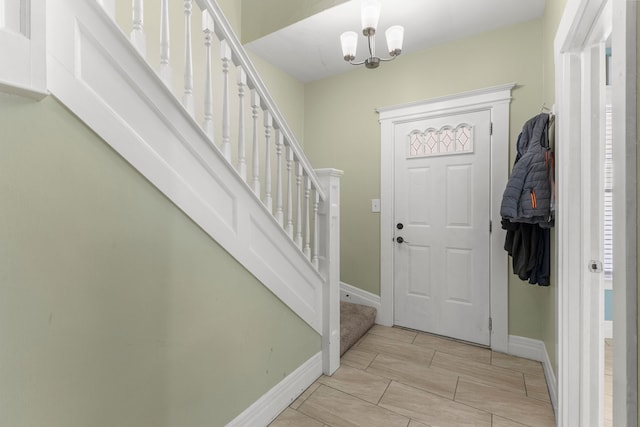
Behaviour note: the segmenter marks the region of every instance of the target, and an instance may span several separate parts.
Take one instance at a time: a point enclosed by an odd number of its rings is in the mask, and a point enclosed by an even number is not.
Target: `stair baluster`
[[[296,159],[296,177],[297,195],[296,200],[297,204],[296,227],[295,243],[301,251],[302,249],[302,187],[303,169],[300,161]]]
[[[304,197],[305,225],[305,243],[303,253],[307,259],[311,260],[310,243],[310,211],[309,207],[311,187],[311,182],[309,176],[305,174],[305,188]]]
[[[276,207],[275,218],[279,225],[283,227],[283,210],[282,179],[282,156],[283,136],[281,131],[278,127],[276,130],[275,146],[276,144]]]
[[[313,217],[314,219],[313,244],[312,263],[317,270],[319,267],[319,206],[320,198],[317,189],[314,189]]]
[[[161,0],[161,9],[160,16],[161,14],[160,33],[160,64],[158,72],[161,79],[168,87],[171,87],[172,73],[170,62],[170,37],[168,0]],[[213,32],[213,25],[211,29]]]
[[[260,97],[255,89],[252,89],[251,94],[251,101],[253,126],[252,143],[252,170],[253,178],[252,185],[254,193],[260,198],[261,196],[261,192],[259,172],[259,157],[258,134],[258,113],[260,106]]]
[[[237,170],[242,180],[246,182],[247,178],[246,166],[245,141],[245,122],[244,124],[245,115],[244,98],[245,88],[247,84],[247,78],[244,70],[241,66],[237,66],[237,73],[238,94],[239,102],[238,131],[238,160]]]
[[[192,0],[184,0],[185,33],[185,52],[184,85],[182,103],[191,116],[195,115],[193,91],[193,66],[192,53],[191,32]]]
[[[230,131],[230,122],[229,99],[229,76],[228,76],[231,58],[231,51],[226,40],[222,40],[220,46],[220,57],[222,62],[223,80],[223,85],[222,132],[222,151],[224,156],[227,161],[231,162]]]
[[[132,14],[133,24],[132,31],[130,37],[131,42],[136,49],[142,56],[146,58],[146,37],[143,26],[144,21],[143,12],[144,9],[143,4],[143,0],[133,0],[132,7]]]
[[[292,178],[293,156],[293,151],[289,145],[287,145],[286,152],[287,183],[287,197],[286,220],[286,227],[285,229],[289,237],[293,239],[293,193]]]
[[[203,129],[213,143],[214,140],[213,102],[212,72],[211,49],[211,45],[214,28],[214,22],[207,10],[202,11],[202,28],[205,39],[205,92]]]
[[[273,119],[271,113],[266,110],[262,113],[264,114],[265,146],[265,196],[264,203],[269,212],[273,214],[272,186],[271,165],[271,159],[270,142],[271,130],[273,126]]]

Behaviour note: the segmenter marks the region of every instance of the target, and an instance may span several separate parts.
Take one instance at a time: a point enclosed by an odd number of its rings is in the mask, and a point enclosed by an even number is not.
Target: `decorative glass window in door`
[[[429,128],[423,132],[415,130],[409,134],[408,154],[408,158],[471,153],[474,151],[473,142],[473,129],[471,125],[463,123],[455,127],[445,126],[440,129]]]

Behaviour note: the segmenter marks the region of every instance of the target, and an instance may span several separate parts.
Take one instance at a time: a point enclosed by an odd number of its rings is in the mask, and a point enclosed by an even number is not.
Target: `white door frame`
[[[509,106],[511,98],[511,91],[517,84],[512,83],[399,106],[384,107],[378,109],[381,128],[381,211],[380,222],[381,248],[380,273],[381,281],[379,323],[391,327],[394,322],[394,276],[393,272],[395,244],[393,239],[394,233],[394,159],[393,142],[394,128],[396,124],[439,116],[481,110],[490,110],[492,124],[491,149],[491,219],[494,227],[490,237],[490,310],[492,321],[491,348],[497,351],[508,352],[508,273],[507,254],[503,249],[505,233],[500,226],[500,215],[499,210],[503,192],[508,180],[509,162]]]
[[[592,73],[599,73],[591,55],[592,46],[597,37],[605,37],[600,18],[608,0],[568,0],[554,43],[556,75],[556,102],[558,109],[557,166],[558,290],[558,402],[557,421],[559,426],[598,426],[598,403],[590,389],[595,360],[590,355],[593,348],[591,293],[587,254],[582,248],[589,244],[590,216],[585,206],[589,199],[589,185],[583,182],[590,150],[584,149],[586,141],[590,141],[592,129],[583,107],[595,95],[596,89],[590,79]],[[612,41],[613,63],[612,80],[613,92],[614,186],[615,190],[614,205],[614,399],[613,416],[615,426],[635,426],[637,421],[637,323],[636,177],[636,3],[624,0],[612,0]]]

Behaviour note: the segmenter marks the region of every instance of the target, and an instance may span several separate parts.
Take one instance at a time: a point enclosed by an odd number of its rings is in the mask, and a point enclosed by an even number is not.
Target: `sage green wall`
[[[305,87],[303,83],[276,67],[259,56],[250,52],[247,52],[252,62],[258,71],[260,76],[277,107],[281,112],[287,124],[293,132],[299,143],[304,147],[304,128],[305,106],[304,102],[305,94]]]
[[[232,26],[234,32],[238,35],[242,34],[242,13],[243,7],[242,0],[216,0],[218,4],[222,10],[226,18]],[[199,28],[196,24],[195,28]]]
[[[544,21],[539,19],[420,52],[402,56],[393,63],[384,65],[375,71],[358,68],[350,72],[308,84],[305,93],[305,149],[315,167],[333,167],[345,170],[342,185],[341,249],[342,281],[378,295],[380,291],[379,261],[380,253],[379,214],[370,213],[370,199],[380,197],[380,136],[378,118],[374,108],[399,104],[513,82],[519,85],[512,93],[510,134],[511,138],[511,164],[515,156],[515,142],[524,122],[539,112],[544,101],[543,66],[546,51],[543,41]],[[510,274],[509,283],[509,333],[536,339],[544,339],[546,325],[541,317],[547,315],[549,289],[528,285]]]
[[[274,32],[327,9],[345,2],[346,0],[242,0],[242,42],[247,43]]]
[[[320,349],[320,337],[282,303],[117,154],[51,97],[38,102],[0,93],[0,197],[2,201],[0,233],[0,426],[220,426],[228,422]]]

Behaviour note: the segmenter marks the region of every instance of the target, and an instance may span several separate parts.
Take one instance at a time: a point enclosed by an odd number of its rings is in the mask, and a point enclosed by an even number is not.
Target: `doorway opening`
[[[500,224],[499,208],[503,192],[508,179],[509,149],[509,104],[515,83],[409,104],[378,109],[381,127],[381,303],[378,322],[386,326],[394,326],[395,314],[395,296],[396,278],[394,270],[396,262],[396,214],[394,205],[396,198],[395,189],[394,136],[396,129],[409,122],[473,111],[488,111],[491,119],[490,170],[490,209],[489,218],[492,224]],[[508,353],[508,277],[507,258],[503,249],[504,237],[503,233],[491,233],[489,240],[490,299],[489,303],[491,324],[490,338],[491,348],[496,351]],[[491,224],[486,224],[487,230]]]

